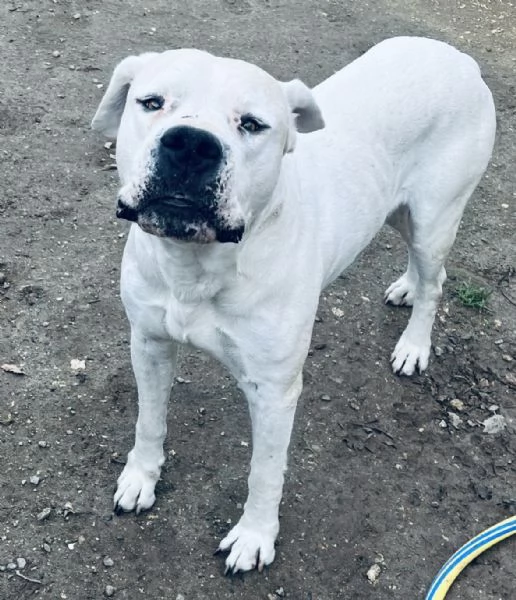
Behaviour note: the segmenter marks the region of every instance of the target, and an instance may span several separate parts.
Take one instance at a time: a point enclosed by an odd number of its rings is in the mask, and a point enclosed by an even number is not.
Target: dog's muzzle
[[[155,235],[199,242],[239,242],[244,232],[244,226],[241,222],[228,226],[229,219],[223,214],[227,175],[226,151],[220,140],[210,132],[190,126],[178,126],[169,129],[162,135],[158,144],[151,153],[151,171],[140,193],[135,207],[130,206],[121,196],[118,200],[117,217],[136,222],[144,230]]]

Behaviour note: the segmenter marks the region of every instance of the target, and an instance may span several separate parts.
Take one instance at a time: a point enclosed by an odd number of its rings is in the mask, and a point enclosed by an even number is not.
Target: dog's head
[[[117,216],[136,222],[144,231],[160,236],[195,242],[239,242],[247,225],[265,207],[277,184],[283,155],[294,150],[296,131],[310,132],[324,127],[323,119],[309,89],[298,80],[282,84],[259,68],[246,62],[218,57],[196,50],[173,50],[159,54],[150,53],[128,57],[118,65],[92,122],[93,128],[117,139],[117,163],[122,184],[118,201]]]

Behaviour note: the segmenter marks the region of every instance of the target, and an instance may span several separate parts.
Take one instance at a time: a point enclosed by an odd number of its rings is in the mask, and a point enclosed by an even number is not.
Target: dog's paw
[[[273,562],[275,555],[275,551],[274,544],[277,533],[274,532],[274,528],[266,529],[260,529],[242,525],[240,521],[220,543],[218,551],[230,551],[225,563],[225,574],[232,574],[242,571],[248,571],[256,568],[261,572],[265,566]]]
[[[416,284],[409,279],[406,273],[389,286],[385,292],[384,297],[385,304],[391,304],[399,306],[413,306]]]
[[[127,512],[135,510],[137,514],[143,510],[149,509],[155,503],[155,486],[159,478],[159,472],[145,470],[138,462],[130,457],[126,465],[117,482],[117,488],[114,498],[114,507],[116,512]]]
[[[394,373],[410,376],[415,372],[416,368],[422,373],[427,367],[429,359],[431,343],[417,344],[411,341],[408,336],[404,333],[398,342],[391,356],[391,362]]]

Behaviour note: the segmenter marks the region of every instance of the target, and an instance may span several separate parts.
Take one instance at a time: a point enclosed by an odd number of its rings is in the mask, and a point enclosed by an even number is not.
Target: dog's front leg
[[[220,543],[219,549],[231,551],[226,560],[226,573],[249,570],[256,567],[260,570],[274,560],[275,552],[274,543],[279,531],[279,522],[278,515],[287,461],[287,454],[297,401],[302,388],[302,379],[300,374],[286,394],[274,386],[246,384],[241,386],[247,396],[252,423],[252,432],[253,448],[250,473],[248,481],[249,491],[243,514],[238,523]]]
[[[129,511],[135,509],[137,513],[151,507],[155,501],[155,486],[159,478],[161,467],[164,462],[163,444],[167,428],[166,421],[167,407],[176,367],[178,344],[171,340],[152,339],[133,329],[131,335],[131,358],[138,389],[139,411],[136,427],[135,445],[128,455],[127,463],[117,482],[117,490],[114,497],[115,509]]]

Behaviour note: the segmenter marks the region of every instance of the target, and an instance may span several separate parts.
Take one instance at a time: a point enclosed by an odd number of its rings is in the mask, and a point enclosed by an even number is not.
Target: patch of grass
[[[463,282],[456,288],[456,294],[463,305],[469,308],[473,308],[479,310],[486,310],[488,300],[492,293],[492,290],[469,283]]]

